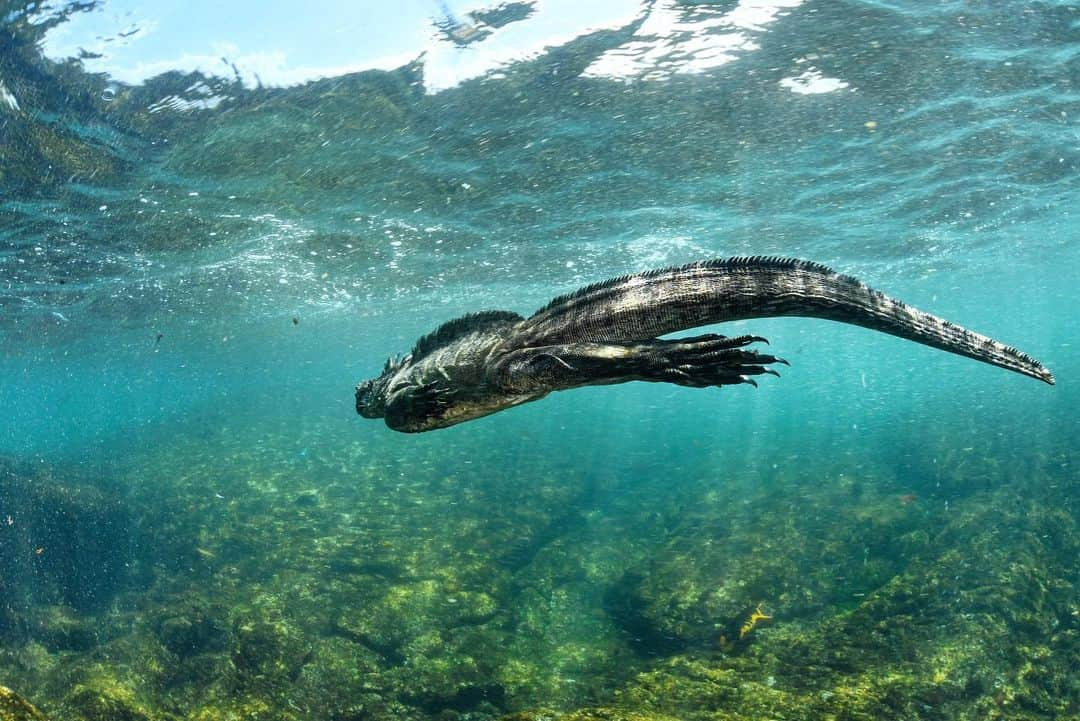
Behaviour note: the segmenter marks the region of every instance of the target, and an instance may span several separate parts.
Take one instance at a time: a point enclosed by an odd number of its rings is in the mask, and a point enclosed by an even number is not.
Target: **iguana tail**
[[[742,257],[723,260],[712,260],[625,276],[595,284],[556,299],[519,324],[515,340],[525,347],[571,342],[634,342],[713,323],[761,317],[800,316],[821,318],[862,326],[985,362],[1053,384],[1053,374],[1038,361],[1012,347],[916,309],[818,263],[776,257]]]

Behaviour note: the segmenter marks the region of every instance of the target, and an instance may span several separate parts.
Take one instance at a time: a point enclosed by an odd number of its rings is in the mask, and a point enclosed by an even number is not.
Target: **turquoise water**
[[[1076,476],[1080,237],[1080,13],[1074,3],[790,2],[754,16],[752,3],[645,3],[625,25],[557,38],[538,52],[447,87],[433,87],[434,54],[392,71],[365,71],[285,86],[174,72],[131,84],[42,54],[47,31],[73,21],[61,11],[0,4],[0,450],[7,487],[0,491],[0,555],[11,570],[2,589],[0,680],[56,718],[488,718],[542,710],[604,718],[1076,718],[1078,704],[1080,503]],[[621,273],[734,255],[781,255],[818,260],[917,306],[1032,353],[1056,373],[1057,387],[863,329],[807,319],[746,320],[716,330],[763,335],[792,366],[760,386],[698,390],[648,383],[581,389],[435,433],[406,436],[356,416],[352,388],[445,319],[494,307],[528,314],[554,296]],[[460,19],[502,32],[546,18],[526,2]],[[739,634],[756,607],[771,618]],[[466,60],[492,39],[459,48]]]

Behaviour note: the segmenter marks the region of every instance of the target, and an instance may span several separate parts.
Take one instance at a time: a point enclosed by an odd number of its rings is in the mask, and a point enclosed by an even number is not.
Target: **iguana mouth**
[[[373,419],[383,417],[384,411],[378,399],[374,397],[374,391],[375,379],[369,379],[358,384],[355,390],[356,408],[357,413],[366,418]]]

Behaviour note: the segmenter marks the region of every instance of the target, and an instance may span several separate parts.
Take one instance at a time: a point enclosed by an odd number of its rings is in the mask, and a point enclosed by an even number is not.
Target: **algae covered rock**
[[[460,628],[452,632],[429,632],[413,640],[402,650],[405,663],[386,674],[394,679],[397,693],[406,703],[429,713],[437,713],[444,710],[497,712],[504,705],[506,690],[496,681],[497,671],[505,659],[505,637],[491,629],[479,628]]]
[[[558,712],[547,709],[536,709],[511,713],[499,717],[498,721],[678,721],[675,717],[652,713],[606,707],[592,707],[579,709],[569,712]]]
[[[600,707],[575,710],[562,716],[558,721],[678,721],[674,717],[653,713],[646,713],[623,709]]]
[[[391,695],[388,688],[389,682],[382,674],[381,659],[375,652],[352,640],[342,637],[334,637],[321,640],[314,645],[311,657],[303,667],[296,681],[293,697],[303,699],[314,717],[329,718],[343,713],[349,709],[366,708],[370,710],[385,703],[384,698]]]
[[[46,717],[31,704],[9,688],[0,685],[0,721],[46,721]]]
[[[93,682],[75,687],[65,700],[65,705],[76,713],[77,717],[89,721],[152,721],[156,718],[138,701],[133,691],[119,684],[106,682]]]
[[[801,719],[908,719],[925,717],[929,708],[941,719],[1074,719],[1080,704],[1080,682],[1075,673],[1080,628],[1073,599],[1080,575],[1074,560],[1080,553],[1080,528],[1066,512],[1016,500],[1001,492],[960,505],[934,539],[898,573],[850,607],[834,605],[818,617],[783,621],[744,647],[696,654],[678,653],[640,673],[615,694],[620,707],[661,712],[685,719],[716,720],[713,710],[722,709],[724,721],[770,718]]]
[[[299,715],[293,710],[285,710],[264,699],[256,698],[239,698],[201,708],[186,717],[187,721],[238,721],[242,719],[246,721],[302,721],[305,717]]]
[[[666,654],[689,649],[726,648],[759,628],[757,620],[809,618],[826,611],[832,604],[846,602],[875,588],[901,570],[906,559],[927,543],[927,535],[915,533],[919,523],[927,522],[922,513],[887,495],[862,499],[855,503],[843,487],[806,495],[797,502],[778,504],[770,494],[751,499],[737,516],[724,504],[703,503],[687,512],[664,546],[611,587],[604,602],[608,612],[644,652]]]
[[[492,596],[480,591],[450,590],[442,582],[433,579],[412,583],[399,584],[389,587],[377,601],[342,616],[337,622],[342,632],[383,653],[394,654],[403,645],[413,639],[433,630],[446,629],[485,623],[496,614],[498,607]]]
[[[171,616],[163,620],[159,628],[159,637],[164,646],[172,652],[182,656],[192,655],[207,650],[215,650],[223,645],[224,635],[223,630],[213,620],[202,618],[191,618],[180,616]]]
[[[33,629],[33,635],[50,651],[86,651],[95,647],[99,641],[99,629],[92,618],[76,613],[71,607],[53,605],[32,609],[27,615]]]
[[[3,541],[0,545],[0,564],[5,570],[5,583],[0,589],[0,599],[16,605],[30,606],[37,603],[64,603],[79,611],[99,609],[116,595],[130,578],[133,549],[138,542],[137,529],[128,506],[101,489],[60,483],[46,476],[29,477],[0,468],[0,506],[3,510]]]
[[[157,624],[156,635],[166,649],[180,657],[187,657],[224,649],[229,643],[229,631],[223,619],[224,611],[196,597],[182,599],[181,603],[165,609]]]
[[[231,660],[238,673],[238,679],[242,687],[281,687],[296,680],[302,667],[312,655],[307,640],[295,629],[283,621],[243,619],[237,623],[232,634]]]

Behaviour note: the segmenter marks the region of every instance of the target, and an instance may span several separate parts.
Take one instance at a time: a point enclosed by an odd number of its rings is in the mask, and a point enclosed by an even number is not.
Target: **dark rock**
[[[405,701],[429,714],[448,712],[480,712],[497,713],[505,706],[507,690],[496,680],[496,671],[505,661],[505,637],[496,631],[479,628],[462,628],[452,632],[431,632],[412,641],[402,651],[405,658],[398,681],[398,692]]]
[[[205,609],[195,606],[165,617],[158,623],[157,635],[162,644],[171,652],[182,657],[224,649],[228,642],[228,632],[224,625]]]
[[[445,584],[433,579],[412,583],[403,583],[390,587],[380,599],[338,619],[338,630],[347,636],[358,640],[381,653],[392,655],[403,645],[428,632],[482,624],[492,619],[498,611],[498,606],[493,597],[483,591],[448,590]]]
[[[598,707],[591,707],[576,710],[568,713],[561,713],[545,709],[534,709],[515,712],[501,716],[497,721],[675,721],[672,717],[662,715],[654,713],[643,713],[614,708]]]
[[[58,483],[49,478],[22,475],[10,469],[0,469],[0,565],[4,570],[4,582],[0,589],[0,603],[19,610],[38,604],[64,603],[79,611],[96,610],[107,604],[124,586],[138,539],[134,521],[126,506],[100,489]]]
[[[66,698],[66,704],[77,712],[79,716],[87,721],[150,721],[151,717],[145,709],[135,700],[134,696],[129,690],[107,683],[99,685],[79,685]]]
[[[98,632],[94,622],[79,616],[70,607],[50,606],[42,609],[36,609],[30,614],[32,635],[51,651],[87,651],[98,645]]]
[[[250,682],[266,683],[272,686],[295,681],[304,665],[311,657],[311,650],[301,635],[283,622],[262,620],[242,620],[235,625],[232,635],[231,659],[240,676],[241,685],[246,685]]]
[[[319,505],[319,495],[315,492],[311,491],[307,491],[298,494],[294,499],[294,504],[299,507],[304,508],[313,507]]]
[[[605,609],[642,656],[664,656],[692,649],[707,650],[752,642],[757,628],[742,629],[761,603],[769,614],[789,620],[815,618],[835,604],[859,597],[891,579],[929,541],[927,536],[914,533],[924,518],[886,494],[866,498],[858,505],[847,503],[847,489],[828,487],[795,502],[778,505],[767,493],[752,498],[738,516],[725,512],[724,506],[689,508],[663,548],[626,573],[605,595]]]

